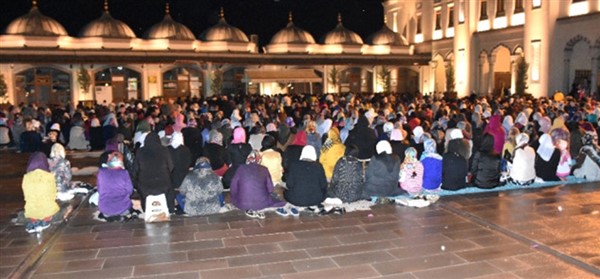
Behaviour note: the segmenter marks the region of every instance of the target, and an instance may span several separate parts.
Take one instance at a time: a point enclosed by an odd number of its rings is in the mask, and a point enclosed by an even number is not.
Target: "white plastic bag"
[[[170,220],[170,216],[168,208],[165,194],[161,194],[159,195],[149,195],[146,197],[146,201],[145,222],[161,222]]]

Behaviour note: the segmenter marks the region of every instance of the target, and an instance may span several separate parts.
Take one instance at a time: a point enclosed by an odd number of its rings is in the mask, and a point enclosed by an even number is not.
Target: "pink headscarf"
[[[246,142],[246,134],[244,128],[240,127],[238,127],[234,129],[233,133],[233,137],[232,144],[242,144]]]
[[[186,127],[186,125],[184,122],[184,116],[181,114],[177,114],[175,119],[175,123],[173,125],[173,130],[176,132],[181,132],[182,129]]]
[[[506,135],[501,123],[501,115],[494,115],[490,117],[490,120],[483,133],[490,133],[494,138],[494,151],[497,155],[502,153],[503,146],[505,142],[505,135]]]

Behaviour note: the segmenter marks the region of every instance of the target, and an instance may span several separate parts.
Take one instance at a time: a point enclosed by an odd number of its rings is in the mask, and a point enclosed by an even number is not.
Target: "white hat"
[[[60,132],[60,124],[56,123],[55,123],[51,125],[50,130],[55,130]]]
[[[459,129],[453,129],[450,133],[450,138],[453,139],[461,139],[463,138],[463,134],[461,130]]]
[[[381,154],[384,153],[388,154],[392,154],[392,148],[389,142],[385,140],[384,140],[377,142],[376,148],[377,154]]]
[[[300,160],[307,160],[316,161],[317,159],[316,151],[314,147],[310,145],[306,145],[302,150],[300,158]]]

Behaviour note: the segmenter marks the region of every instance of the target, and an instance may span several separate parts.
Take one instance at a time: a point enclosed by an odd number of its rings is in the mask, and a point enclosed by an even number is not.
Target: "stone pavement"
[[[303,212],[300,217],[281,217],[269,212],[265,220],[250,219],[238,211],[203,217],[175,217],[169,223],[147,224],[140,220],[128,223],[102,223],[92,219],[94,208],[83,202],[67,222],[53,227],[40,238],[26,233],[23,228],[9,224],[9,211],[19,207],[20,178],[16,174],[0,175],[2,203],[10,203],[13,207],[1,205],[0,234],[0,277],[5,278],[11,275],[27,278],[129,278],[134,277],[183,278],[438,278],[597,278],[600,274],[600,187],[594,183],[504,192],[442,197],[433,207],[419,209],[390,205],[375,205],[371,211],[350,212],[344,215],[313,216]],[[9,165],[23,166],[23,155],[0,153],[2,171]],[[90,165],[91,159],[72,160],[74,167]]]

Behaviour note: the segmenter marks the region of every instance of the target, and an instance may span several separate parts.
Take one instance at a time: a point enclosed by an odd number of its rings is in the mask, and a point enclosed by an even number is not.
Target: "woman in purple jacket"
[[[246,215],[253,218],[265,218],[264,213],[259,211],[269,207],[281,207],[285,205],[286,201],[279,201],[273,198],[272,195],[274,188],[268,169],[260,164],[261,156],[257,150],[253,150],[248,157],[245,165],[240,165],[232,180],[230,189],[231,203],[240,209],[246,211]]]
[[[123,221],[131,213],[132,203],[130,197],[133,191],[133,186],[129,174],[125,168],[123,162],[123,158],[121,152],[114,152],[108,155],[107,163],[100,168],[97,175],[97,181],[99,196],[98,206],[100,213],[99,217],[109,221]]]

